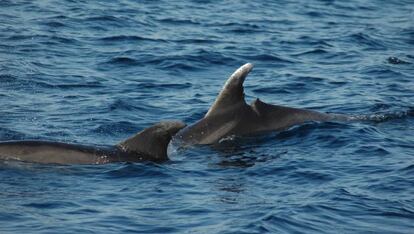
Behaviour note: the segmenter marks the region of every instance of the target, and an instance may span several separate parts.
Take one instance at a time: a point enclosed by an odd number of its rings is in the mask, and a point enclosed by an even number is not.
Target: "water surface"
[[[13,162],[0,162],[0,233],[233,233],[412,233],[414,229],[414,23],[414,4],[411,0],[293,1],[79,1],[6,1],[0,1],[0,140],[41,139],[93,145],[113,145],[155,122],[173,118],[192,124],[204,115],[227,78],[237,68],[248,61],[256,65],[244,84],[248,103],[258,96],[265,102],[322,111],[370,117],[365,121],[342,123],[308,123],[283,132],[228,141],[217,147],[196,147],[181,151],[174,147],[170,148],[171,161],[164,164],[145,163],[74,166],[41,165]]]

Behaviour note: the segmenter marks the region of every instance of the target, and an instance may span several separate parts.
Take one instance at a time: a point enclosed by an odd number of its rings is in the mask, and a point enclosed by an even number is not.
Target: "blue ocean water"
[[[0,8],[0,140],[40,139],[92,145],[113,145],[155,122],[168,119],[178,119],[190,124],[201,118],[206,112],[229,75],[242,64],[250,62],[256,66],[245,82],[246,99],[251,102],[256,96],[268,103],[367,117],[365,120],[346,123],[308,123],[285,131],[264,136],[235,139],[215,147],[206,146],[180,150],[173,146],[169,149],[171,161],[161,164],[148,163],[71,166],[41,165],[13,162],[0,162],[0,233],[315,233],[414,233],[414,2],[410,0],[362,0],[340,1],[331,0],[275,1],[242,0],[144,1],[121,0],[79,1],[67,0],[19,1],[1,0]]]

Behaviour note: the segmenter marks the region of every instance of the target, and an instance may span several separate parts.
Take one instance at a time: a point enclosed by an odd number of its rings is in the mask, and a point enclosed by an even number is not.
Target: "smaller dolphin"
[[[162,122],[145,129],[128,139],[120,143],[113,147],[107,148],[97,148],[88,146],[55,142],[39,141],[12,141],[0,143],[0,160],[15,160],[34,163],[55,164],[101,164],[115,162],[132,162],[149,161],[160,162],[168,160],[167,152],[167,148],[172,136],[185,126],[183,122],[171,121],[169,122]]]
[[[256,99],[253,103],[249,105],[245,102],[244,97],[243,83],[248,74],[253,68],[253,64],[247,63],[239,68],[230,76],[213,104],[203,118],[194,124],[189,126],[178,132],[174,139],[184,145],[203,144],[214,144],[227,137],[236,135],[238,136],[255,134],[270,131],[279,131],[287,129],[295,125],[310,121],[320,121],[347,120],[347,117],[343,115],[321,113],[314,111],[268,104]]]

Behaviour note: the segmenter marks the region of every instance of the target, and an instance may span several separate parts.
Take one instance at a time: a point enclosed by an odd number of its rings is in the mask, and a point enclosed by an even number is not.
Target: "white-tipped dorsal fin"
[[[244,94],[243,85],[244,81],[248,74],[253,68],[253,64],[247,63],[239,68],[229,77],[215,101],[205,116],[206,117],[213,115],[220,110],[224,108],[228,108],[229,106],[233,106],[240,103],[244,103]]]

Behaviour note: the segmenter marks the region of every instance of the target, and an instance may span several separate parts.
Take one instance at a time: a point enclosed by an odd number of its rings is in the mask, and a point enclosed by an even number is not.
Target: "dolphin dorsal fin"
[[[213,115],[223,108],[228,108],[229,106],[233,106],[239,103],[245,103],[244,98],[244,94],[243,85],[244,81],[248,74],[253,68],[253,64],[247,63],[242,66],[235,71],[228,79],[224,85],[221,91],[213,104],[210,108],[205,116],[206,117]]]
[[[164,121],[166,122],[161,122],[143,130],[135,135],[122,142],[117,145],[121,150],[130,154],[135,154],[137,157],[137,161],[146,160],[159,162],[168,160],[167,152],[167,148],[170,141],[173,135],[175,135],[178,131],[186,126],[185,124],[179,121]]]

